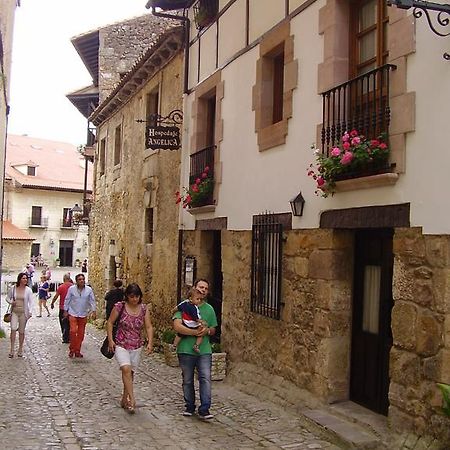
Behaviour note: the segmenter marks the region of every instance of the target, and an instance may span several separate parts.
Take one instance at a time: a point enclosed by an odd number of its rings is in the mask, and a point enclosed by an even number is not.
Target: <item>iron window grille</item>
[[[281,313],[281,295],[283,226],[275,214],[264,214],[255,217],[252,229],[252,254],[251,277],[251,311],[279,321]]]

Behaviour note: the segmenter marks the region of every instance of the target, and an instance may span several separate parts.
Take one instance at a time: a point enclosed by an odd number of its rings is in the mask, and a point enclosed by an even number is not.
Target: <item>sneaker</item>
[[[207,412],[202,414],[203,413],[199,413],[199,418],[202,420],[209,420],[213,418],[214,417],[208,410]]]
[[[193,416],[193,412],[190,411],[186,409],[187,410],[183,411],[182,415],[186,417],[190,417]]]
[[[75,353],[75,357],[78,358],[83,358],[83,354],[82,354],[78,352],[79,353]]]

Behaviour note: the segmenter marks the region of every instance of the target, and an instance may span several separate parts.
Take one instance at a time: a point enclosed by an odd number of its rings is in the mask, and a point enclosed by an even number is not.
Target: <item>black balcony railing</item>
[[[47,228],[48,226],[48,217],[39,217],[33,216],[29,218],[29,227],[36,227]]]
[[[321,151],[328,156],[330,148],[338,145],[344,132],[356,129],[360,135],[364,135],[367,139],[374,139],[384,133],[388,133],[390,119],[389,96],[389,79],[390,71],[396,69],[394,65],[386,64],[322,93],[323,123],[321,135]]]
[[[190,156],[190,175],[189,179],[190,187],[196,183],[196,180],[200,179],[201,183],[200,192],[193,197],[193,199],[195,204],[191,204],[191,207],[195,207],[214,204],[214,198],[213,194],[214,188],[214,155],[216,147],[214,146],[210,146],[195,153]]]

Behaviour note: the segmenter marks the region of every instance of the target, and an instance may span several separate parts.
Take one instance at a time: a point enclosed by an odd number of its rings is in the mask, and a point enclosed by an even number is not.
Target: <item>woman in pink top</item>
[[[107,322],[107,327],[109,346],[109,351],[115,351],[115,357],[119,364],[122,373],[123,391],[121,402],[121,406],[127,410],[132,415],[135,411],[135,402],[133,386],[134,373],[140,362],[141,349],[144,344],[142,336],[142,331],[145,326],[148,341],[146,346],[147,354],[151,353],[153,349],[153,329],[148,308],[142,302],[142,292],[138,284],[133,283],[128,285],[124,293],[124,302],[116,303]],[[119,317],[119,321],[115,341],[113,338],[113,325]]]

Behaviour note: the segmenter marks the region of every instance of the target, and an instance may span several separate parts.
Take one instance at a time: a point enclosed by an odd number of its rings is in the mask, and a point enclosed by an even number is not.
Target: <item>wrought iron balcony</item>
[[[194,190],[192,188],[196,183],[199,190],[192,195],[192,200],[191,207],[197,207],[214,204],[214,155],[216,146],[210,146],[195,153],[190,156],[190,176],[189,178],[190,190]]]
[[[197,29],[200,30],[206,27],[215,21],[218,14],[219,8],[219,0],[197,0],[194,6],[194,18]]]
[[[43,228],[47,228],[48,226],[48,217],[33,217],[33,216],[29,218],[29,227]]]
[[[390,118],[389,97],[389,79],[390,71],[396,69],[394,65],[386,64],[322,93],[323,124],[321,135],[321,151],[328,156],[331,148],[339,144],[341,138],[345,131],[356,130],[368,139],[375,139],[382,134],[388,134]]]

